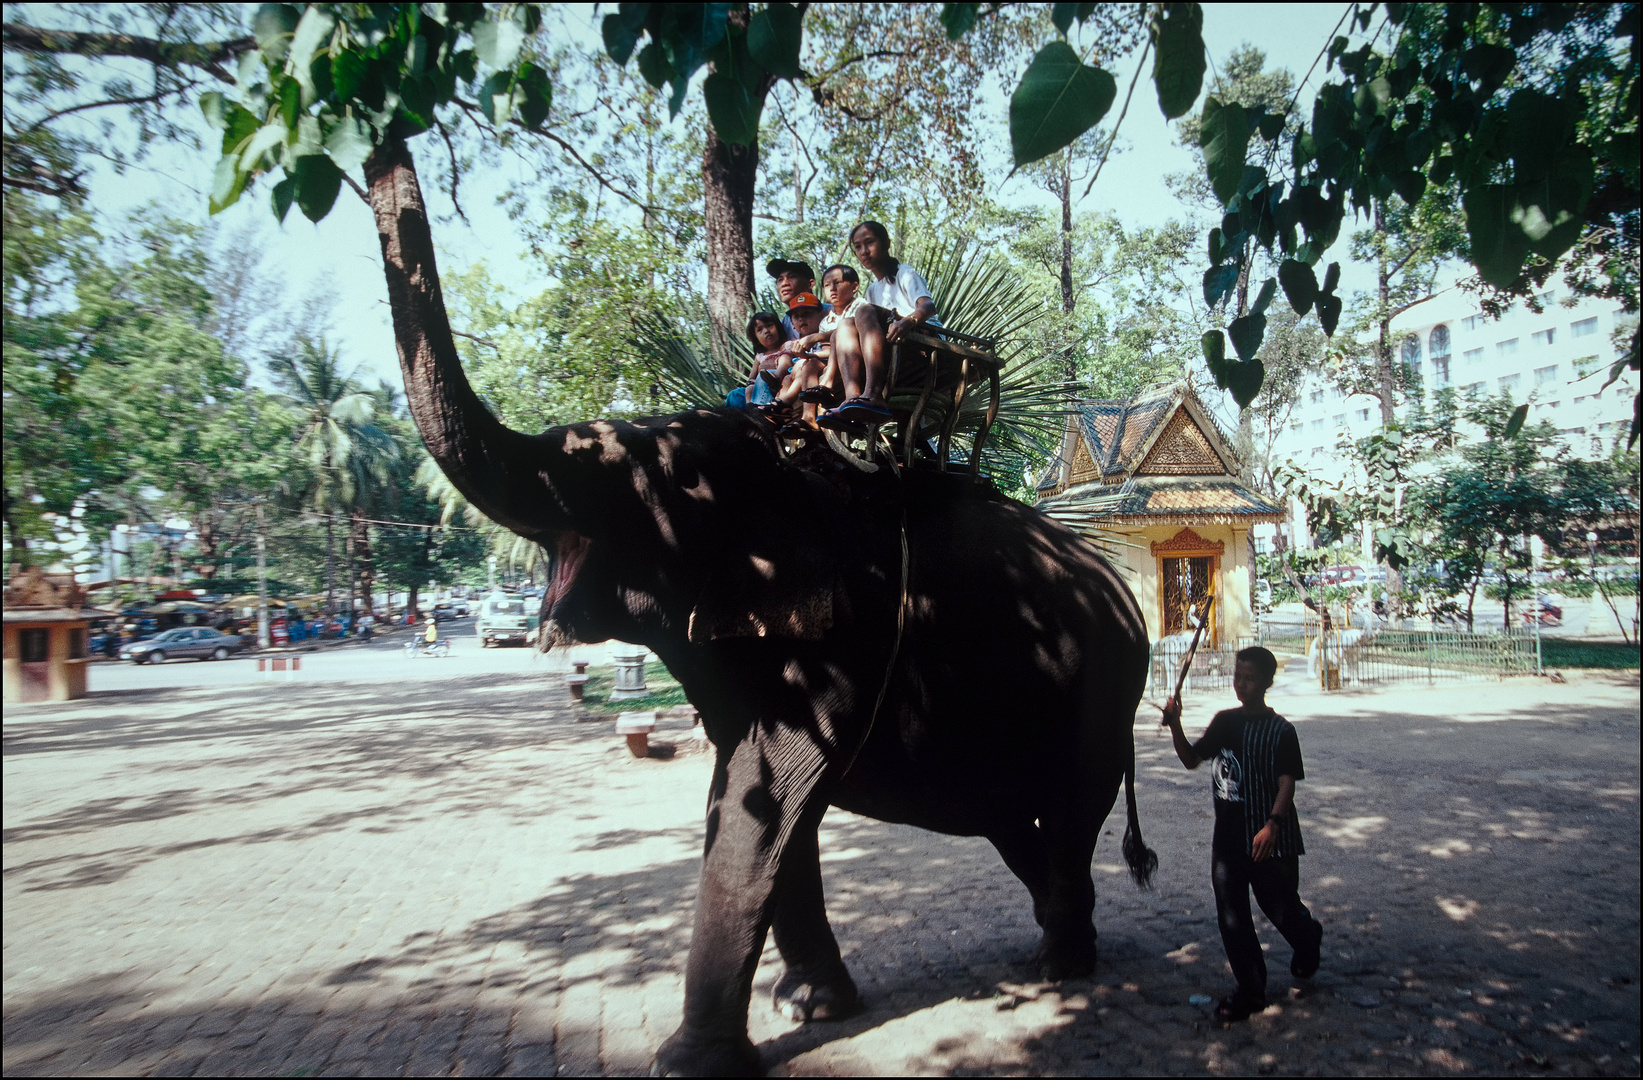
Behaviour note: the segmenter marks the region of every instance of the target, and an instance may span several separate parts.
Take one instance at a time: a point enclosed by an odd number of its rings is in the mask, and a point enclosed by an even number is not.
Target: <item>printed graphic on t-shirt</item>
[[[1226,749],[1221,749],[1212,766],[1212,777],[1215,799],[1227,802],[1242,802],[1241,790],[1242,784],[1241,766],[1237,757]]]

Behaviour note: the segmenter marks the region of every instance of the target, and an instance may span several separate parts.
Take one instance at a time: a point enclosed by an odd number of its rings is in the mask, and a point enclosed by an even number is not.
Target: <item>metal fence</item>
[[[1237,650],[1259,644],[1290,660],[1285,669],[1294,672],[1304,657],[1304,674],[1326,690],[1356,689],[1403,684],[1497,680],[1504,677],[1537,673],[1536,641],[1533,629],[1514,629],[1504,633],[1471,633],[1449,630],[1397,630],[1350,624],[1348,612],[1331,613],[1331,630],[1324,632],[1319,618],[1309,611],[1302,620],[1264,617],[1256,635],[1212,646],[1200,644],[1185,685],[1192,690],[1230,689]],[[1189,643],[1185,634],[1155,642],[1152,650],[1150,692],[1158,701],[1172,693]]]

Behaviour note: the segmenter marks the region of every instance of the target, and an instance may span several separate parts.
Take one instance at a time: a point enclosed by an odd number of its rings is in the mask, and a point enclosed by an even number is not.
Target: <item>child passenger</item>
[[[786,332],[781,319],[772,312],[755,312],[750,319],[745,331],[755,353],[752,378],[746,390],[746,403],[756,405],[773,403],[792,362],[789,353],[783,348]]]

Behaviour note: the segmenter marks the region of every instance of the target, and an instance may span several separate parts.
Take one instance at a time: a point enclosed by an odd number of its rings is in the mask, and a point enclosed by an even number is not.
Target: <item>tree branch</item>
[[[367,192],[352,177],[343,172],[342,178],[348,185],[361,199],[368,208],[370,206],[370,202]]]
[[[1107,146],[1081,198],[1088,197],[1106,161],[1110,157],[1118,132],[1125,117],[1135,88],[1151,47],[1150,37],[1142,53],[1119,116],[1113,127]]]
[[[461,337],[475,342],[479,344],[490,348],[499,350],[499,345],[491,340],[458,330],[453,328],[450,332],[455,336]]]
[[[5,49],[38,54],[66,54],[86,56],[122,56],[143,60],[160,67],[192,67],[200,69],[225,82],[234,82],[233,76],[222,66],[222,62],[256,48],[256,40],[250,36],[214,43],[168,42],[122,34],[49,30],[17,23],[0,23],[0,37]]]
[[[471,227],[471,223],[460,204],[458,192],[460,178],[455,149],[447,128],[443,123],[436,123],[436,127],[446,145],[449,155],[451,178],[450,196],[456,213],[463,222]]]
[[[83,103],[52,112],[29,126],[25,131],[30,132],[36,131],[48,123],[63,116],[90,109],[113,105],[137,105],[157,102],[172,94],[181,93],[186,87],[174,87],[149,95],[137,97],[113,98],[107,100]]]

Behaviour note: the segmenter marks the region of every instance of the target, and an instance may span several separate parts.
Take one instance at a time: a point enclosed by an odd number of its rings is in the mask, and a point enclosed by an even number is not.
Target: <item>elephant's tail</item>
[[[1132,746],[1132,755],[1124,776],[1127,822],[1122,842],[1122,851],[1136,884],[1143,889],[1150,888],[1152,876],[1158,865],[1157,853],[1146,846],[1141,832],[1134,791],[1135,764]]]

